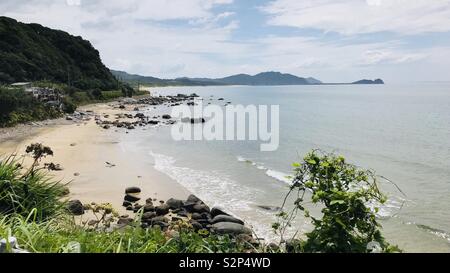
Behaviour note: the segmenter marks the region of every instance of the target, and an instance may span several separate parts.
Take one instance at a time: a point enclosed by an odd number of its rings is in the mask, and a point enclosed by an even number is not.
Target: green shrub
[[[71,114],[75,112],[77,108],[77,105],[73,102],[72,98],[68,97],[65,97],[63,100],[63,111],[66,113]]]
[[[55,216],[60,211],[64,204],[60,199],[66,193],[66,189],[65,185],[53,180],[45,170],[24,170],[20,163],[13,157],[9,157],[0,160],[0,214],[9,215],[15,214],[27,217],[34,209],[36,212],[37,221],[43,221]]]
[[[32,121],[39,121],[41,120],[57,118],[61,116],[59,109],[54,108],[38,101],[30,94],[21,89],[16,89],[0,88],[0,127],[6,127],[13,126],[17,124]]]
[[[292,186],[288,196],[295,195],[294,209],[289,213],[283,212],[279,214],[283,222],[275,224],[274,228],[279,232],[283,233],[295,217],[298,211],[302,211],[306,218],[311,219],[314,229],[306,235],[306,240],[302,242],[298,249],[304,252],[350,253],[354,252],[358,253],[371,252],[370,245],[375,246],[378,251],[389,252],[399,250],[387,243],[381,233],[381,227],[377,220],[376,214],[379,206],[385,203],[386,198],[379,190],[375,174],[371,171],[359,169],[355,166],[347,163],[343,157],[330,154],[321,154],[315,151],[307,155],[301,163],[294,163],[295,173]],[[305,203],[310,203],[323,207],[321,217],[313,217],[305,207]],[[304,199],[311,194],[310,200]]]

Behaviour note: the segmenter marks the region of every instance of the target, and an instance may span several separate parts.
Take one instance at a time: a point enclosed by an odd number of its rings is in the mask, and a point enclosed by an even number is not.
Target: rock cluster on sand
[[[167,96],[149,97],[138,99],[122,99],[114,106],[112,107],[124,110],[129,110],[129,112],[139,112],[135,114],[127,113],[116,114],[116,116],[111,118],[109,115],[95,116],[96,123],[103,129],[108,130],[114,127],[119,128],[123,128],[129,130],[133,130],[139,127],[153,126],[158,125],[172,125],[177,122],[173,117],[167,114],[160,116],[156,116],[150,117],[140,112],[141,106],[151,106],[164,105],[168,107],[172,107],[180,105],[184,103],[189,106],[197,105],[194,100],[199,97],[196,93],[189,95],[179,94],[175,96]],[[205,118],[201,117],[185,117],[180,120],[183,122],[194,124],[200,124],[206,122]],[[68,119],[73,120],[78,117],[73,116],[67,116]],[[82,116],[87,113],[78,113]],[[224,100],[222,98],[218,100]]]
[[[215,207],[211,209],[204,202],[194,195],[190,195],[186,200],[182,200],[171,198],[166,201],[160,201],[159,204],[155,204],[156,200],[151,198],[146,199],[144,206],[137,202],[142,199],[136,196],[140,193],[140,189],[136,187],[130,187],[125,190],[124,207],[131,211],[138,212],[141,210],[142,214],[141,219],[143,229],[157,226],[166,231],[172,225],[176,225],[181,221],[189,224],[195,231],[206,230],[213,233],[235,235],[246,235],[254,241],[252,236],[252,232],[250,228],[246,227],[243,221],[230,215],[220,208]],[[123,224],[125,220],[122,219],[118,221]]]

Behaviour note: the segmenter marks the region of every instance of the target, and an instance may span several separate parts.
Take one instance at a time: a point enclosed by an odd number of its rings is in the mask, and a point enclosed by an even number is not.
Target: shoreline
[[[54,156],[45,158],[41,164],[53,162],[60,165],[64,170],[50,173],[63,183],[67,183],[70,191],[69,199],[77,199],[85,203],[111,203],[119,213],[125,213],[126,209],[122,206],[125,187],[138,187],[142,189],[142,196],[150,197],[165,201],[170,198],[186,199],[190,192],[168,176],[158,171],[149,162],[135,160],[138,156],[127,150],[122,146],[124,132],[112,130],[104,130],[97,125],[95,119],[91,117],[87,120],[79,121],[68,121],[64,119],[52,120],[6,128],[0,130],[0,155],[7,155],[15,153],[19,156],[24,155],[26,146],[32,143],[40,143],[51,148],[54,152]],[[117,109],[111,106],[116,102],[81,106],[79,111],[88,111],[97,116],[112,116],[117,114],[132,113],[131,109]]]

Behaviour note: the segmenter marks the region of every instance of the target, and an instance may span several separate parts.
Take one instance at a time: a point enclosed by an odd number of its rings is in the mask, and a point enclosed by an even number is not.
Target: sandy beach
[[[95,202],[100,203],[111,203],[120,212],[126,212],[122,205],[125,187],[135,186],[142,189],[141,197],[145,199],[151,197],[160,200],[166,200],[170,197],[184,199],[188,196],[189,192],[167,176],[154,169],[152,165],[145,161],[139,159],[138,155],[124,149],[121,145],[121,137],[125,132],[112,129],[105,130],[98,126],[93,118],[88,121],[76,122],[63,120],[49,121],[13,128],[1,129],[0,134],[0,154],[5,155],[16,153],[20,156],[24,155],[26,146],[32,143],[41,143],[52,148],[55,156],[46,158],[41,164],[49,162],[60,164],[64,170],[50,173],[57,179],[69,185],[71,199],[77,199],[85,203]],[[119,113],[127,113],[127,109],[115,109],[109,104],[97,104],[83,107],[82,111],[92,111],[97,115],[108,115],[113,116]]]

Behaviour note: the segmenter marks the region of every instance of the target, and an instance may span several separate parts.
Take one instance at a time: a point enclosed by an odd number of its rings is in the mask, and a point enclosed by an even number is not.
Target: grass
[[[60,211],[64,204],[60,199],[64,194],[66,190],[66,186],[54,180],[43,170],[39,170],[30,173],[24,170],[15,157],[12,156],[0,161],[0,213],[7,215],[12,214],[20,215],[26,217],[34,210],[38,221],[43,221],[53,216]]]
[[[0,161],[0,238],[16,237],[21,248],[31,252],[42,253],[64,253],[71,252],[94,253],[240,253],[250,251],[262,251],[255,248],[248,243],[242,242],[228,236],[222,236],[201,232],[196,232],[186,223],[173,223],[169,232],[164,232],[157,228],[149,229],[141,228],[140,218],[142,214],[138,213],[133,223],[125,228],[117,229],[109,228],[109,220],[105,219],[101,223],[102,227],[93,227],[81,219],[71,216],[65,208],[65,203],[61,199],[66,190],[66,186],[55,180],[45,171],[41,169],[36,169],[34,164],[28,169],[24,169],[13,155]],[[35,163],[44,155],[41,149],[34,153]],[[103,209],[111,219],[116,219],[112,209]],[[73,246],[77,246],[78,250],[73,251]],[[94,213],[99,209],[91,209]]]
[[[35,221],[36,215],[33,211],[28,217],[18,216],[0,216],[0,237],[15,236],[21,248],[37,253],[64,253],[73,252],[71,245],[79,245],[79,252],[84,253],[241,253],[247,251],[252,248],[227,236],[203,235],[187,229],[179,232],[177,236],[170,236],[159,229],[141,229],[138,222],[123,229],[110,231],[90,230],[75,224],[73,218],[63,215],[44,222]]]

